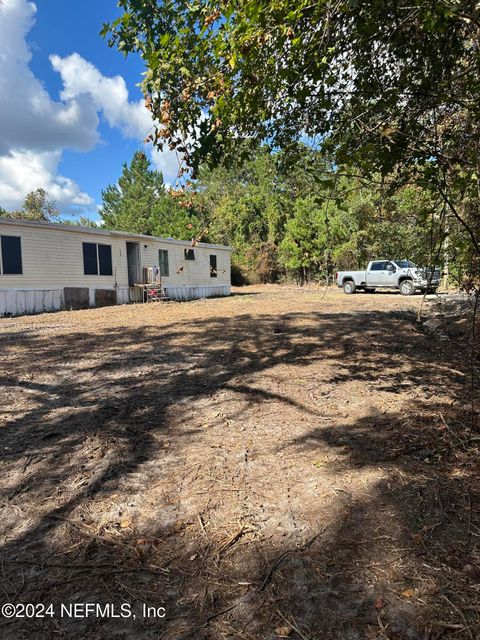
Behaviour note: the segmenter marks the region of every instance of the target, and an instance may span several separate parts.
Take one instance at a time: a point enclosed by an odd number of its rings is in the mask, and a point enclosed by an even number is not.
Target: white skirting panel
[[[64,303],[63,288],[58,289],[16,290],[0,290],[0,316],[10,315],[14,316],[33,313],[39,313],[63,309]],[[177,300],[187,300],[230,295],[230,285],[221,285],[219,286],[164,286],[168,297]],[[119,287],[117,291],[117,304],[126,304],[131,300],[130,292],[128,287]],[[90,306],[95,306],[95,289],[90,287],[89,294]]]
[[[63,289],[47,289],[43,290],[0,290],[0,316],[9,315],[18,315],[56,310],[63,308]]]
[[[118,287],[117,290],[117,304],[126,304],[130,302],[129,289],[128,287]]]
[[[164,287],[168,297],[177,300],[189,300],[212,297],[223,296],[230,296],[230,285],[210,286],[171,286],[167,285]]]

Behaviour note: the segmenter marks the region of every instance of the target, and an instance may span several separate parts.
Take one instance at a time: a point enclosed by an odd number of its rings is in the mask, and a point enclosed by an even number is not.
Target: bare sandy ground
[[[265,286],[240,288],[229,298],[189,302],[123,306],[0,320],[1,358],[1,392],[0,600],[15,603],[53,604],[53,615],[31,618],[0,618],[1,638],[270,639],[281,637],[317,639],[478,638],[480,631],[479,501],[478,462],[477,414],[470,414],[470,349],[467,318],[429,326],[415,321],[421,298],[387,294],[347,296],[338,291]],[[74,618],[60,615],[60,603],[107,603],[132,615],[118,618],[95,614]],[[145,616],[141,604],[165,609],[165,617]],[[423,314],[428,318],[433,302],[427,302]]]

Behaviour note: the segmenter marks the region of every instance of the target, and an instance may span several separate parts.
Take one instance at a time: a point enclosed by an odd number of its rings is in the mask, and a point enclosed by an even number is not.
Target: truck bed
[[[345,277],[347,277],[354,280],[355,284],[359,286],[366,283],[366,270],[360,271],[341,271],[337,272],[336,283],[341,286]]]

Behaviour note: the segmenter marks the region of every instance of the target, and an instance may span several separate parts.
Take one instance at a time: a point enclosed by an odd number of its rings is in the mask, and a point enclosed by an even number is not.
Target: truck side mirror
[[[391,263],[388,263],[387,266],[387,270],[391,272],[395,272],[396,270],[395,266]]]

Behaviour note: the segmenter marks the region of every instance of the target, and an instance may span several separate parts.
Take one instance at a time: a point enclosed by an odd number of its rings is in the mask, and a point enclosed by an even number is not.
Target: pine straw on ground
[[[0,619],[1,638],[246,639],[471,639],[480,637],[480,507],[478,415],[470,413],[470,319],[464,315],[446,314],[433,302],[425,303],[423,323],[415,321],[421,299],[384,294],[345,296],[337,291],[266,286],[243,288],[230,298],[183,303],[156,303],[0,320],[2,336],[1,415],[2,444],[0,593],[2,602],[54,604],[54,615],[32,619]],[[60,617],[59,603],[87,602],[131,606],[136,618]],[[165,608],[166,618],[143,617],[142,604]]]

